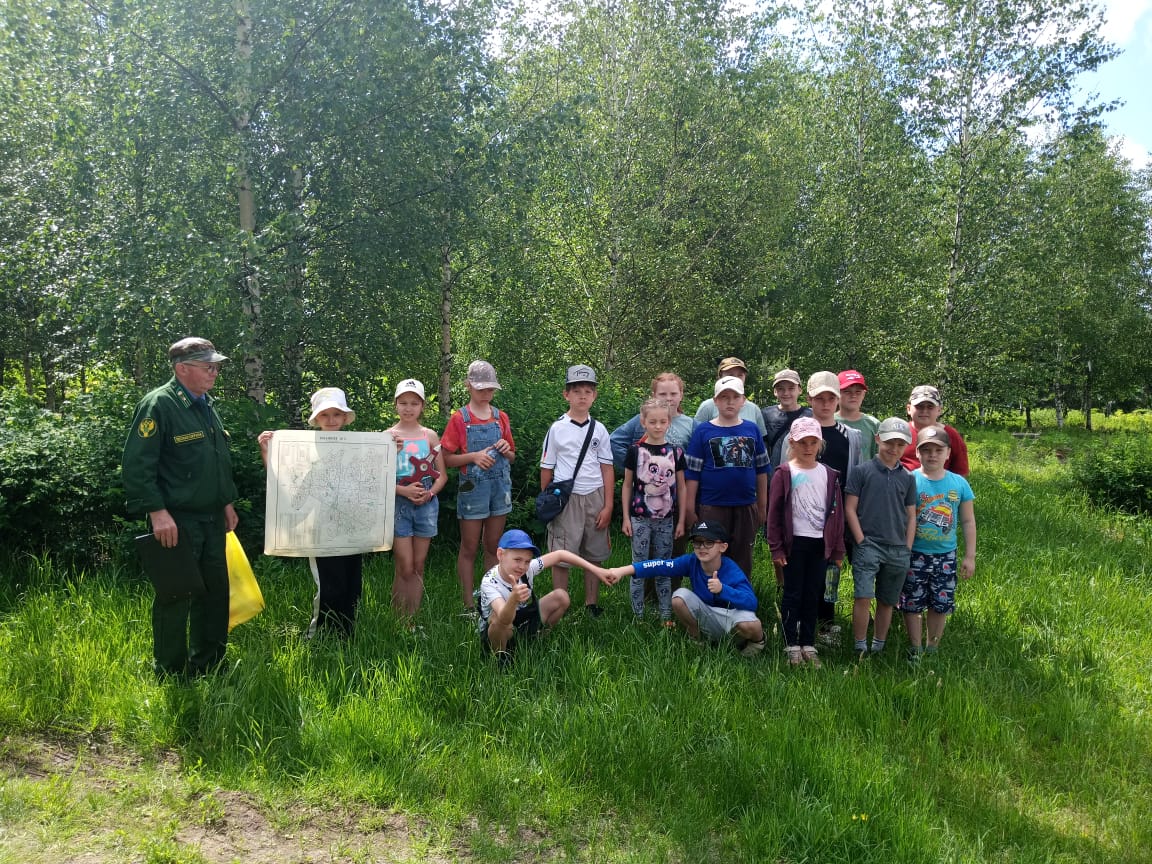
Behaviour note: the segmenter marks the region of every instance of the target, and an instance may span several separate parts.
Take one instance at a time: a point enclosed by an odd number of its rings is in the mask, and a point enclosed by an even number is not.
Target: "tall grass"
[[[896,631],[886,657],[857,664],[847,652],[825,654],[825,670],[789,670],[775,639],[772,651],[749,663],[730,650],[701,647],[652,623],[630,623],[626,585],[603,592],[608,614],[595,622],[576,614],[519,655],[513,671],[504,674],[481,652],[471,625],[456,617],[453,550],[440,549],[431,560],[421,635],[409,635],[388,610],[390,568],[385,555],[371,561],[357,637],[350,643],[302,641],[311,603],[311,581],[302,563],[256,562],[269,608],[233,633],[226,673],[189,685],[155,683],[149,671],[149,591],[126,570],[62,577],[41,560],[19,569],[0,603],[0,733],[70,736],[99,732],[155,760],[174,750],[185,766],[221,786],[249,791],[287,821],[296,805],[350,804],[413,813],[470,857],[493,861],[564,855],[587,861],[1140,862],[1152,860],[1152,836],[1145,801],[1152,799],[1152,722],[1149,717],[1152,648],[1148,521],[1094,511],[1068,487],[1059,459],[997,432],[972,440],[980,537],[977,576],[962,589],[937,662],[913,672],[902,663],[902,635]],[[763,548],[757,590],[773,600]],[[617,538],[615,561],[626,561],[626,545]]]

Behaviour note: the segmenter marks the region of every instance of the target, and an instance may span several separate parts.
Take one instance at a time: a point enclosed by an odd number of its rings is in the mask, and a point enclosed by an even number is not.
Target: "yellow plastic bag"
[[[255,579],[253,571],[242,546],[233,531],[226,534],[226,552],[230,590],[229,631],[238,625],[247,621],[263,610],[265,605],[261,591]]]

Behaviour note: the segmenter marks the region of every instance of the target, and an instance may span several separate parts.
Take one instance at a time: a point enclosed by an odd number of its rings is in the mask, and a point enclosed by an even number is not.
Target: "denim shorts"
[[[467,491],[459,487],[457,497],[457,514],[459,519],[474,520],[486,519],[491,516],[506,515],[512,511],[510,478],[506,476],[493,476],[474,479],[471,470],[467,479],[475,485]]]
[[[912,552],[911,565],[906,578],[899,606],[904,612],[917,613],[927,610],[941,614],[951,614],[955,608],[955,594],[957,582],[956,560],[958,555],[955,550],[943,553]]]
[[[424,505],[416,506],[408,499],[398,495],[396,499],[395,514],[395,537],[414,537],[430,538],[436,536],[439,506],[438,499],[434,497]]]
[[[855,598],[875,598],[889,606],[897,605],[908,572],[910,551],[904,544],[888,544],[865,538],[864,542],[856,546],[852,563]]]

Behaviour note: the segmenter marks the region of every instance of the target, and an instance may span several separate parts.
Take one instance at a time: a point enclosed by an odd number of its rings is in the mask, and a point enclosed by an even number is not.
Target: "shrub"
[[[0,392],[0,532],[10,549],[49,555],[81,564],[99,564],[132,556],[131,538],[143,528],[140,514],[127,514],[120,470],[124,439],[141,391],[128,381],[104,380],[96,391],[68,400],[57,414],[45,410],[17,391]],[[566,410],[561,387],[510,381],[496,403],[510,414],[519,455],[512,468],[514,510],[508,524],[533,529],[533,500],[538,489],[539,455],[548,426]],[[262,429],[284,427],[277,408],[257,405],[242,397],[217,400],[217,408],[231,436],[233,471],[240,496],[235,503],[242,522],[237,533],[251,553],[261,546],[264,529],[266,474],[255,438]],[[608,386],[601,387],[593,413],[610,431],[636,413],[643,395]],[[455,501],[456,484],[453,477],[441,495],[440,533],[450,542],[456,536]],[[437,426],[434,412],[424,422]]]
[[[0,515],[0,532],[9,547],[35,553],[49,552],[70,559],[99,563],[120,556],[126,542],[122,528],[125,510],[119,467],[125,433],[136,397],[127,385],[115,384],[67,401],[58,414],[42,409],[28,397],[16,392],[0,392]]]
[[[1152,512],[1152,439],[1145,435],[1121,434],[1105,438],[1086,450],[1072,464],[1072,475],[1077,485],[1082,488],[1094,503],[1135,512]]]

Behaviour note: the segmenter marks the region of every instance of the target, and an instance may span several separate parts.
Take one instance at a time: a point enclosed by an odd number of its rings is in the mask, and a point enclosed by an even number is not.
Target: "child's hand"
[[[274,432],[270,430],[265,430],[260,433],[257,440],[262,452],[267,453],[269,444],[273,437]]]
[[[677,539],[684,537],[686,529],[683,519],[681,519],[676,525],[674,531],[674,538]]]
[[[514,586],[510,594],[510,598],[518,605],[527,602],[531,596],[531,590],[527,584],[521,581]]]
[[[787,566],[787,559],[785,554],[781,553],[777,555],[773,555],[772,561],[774,565],[782,568]]]
[[[625,512],[622,522],[622,533],[628,537],[633,537],[633,528],[629,516]]]
[[[408,485],[399,487],[400,493],[416,506],[420,506],[427,503],[432,497],[430,491],[426,489],[418,483]]]
[[[974,574],[975,564],[974,556],[968,556],[966,555],[961,562],[960,573],[961,577],[966,580],[971,578]]]
[[[614,568],[603,568],[597,567],[593,572],[602,583],[609,586],[614,585],[618,582],[619,576],[614,573]]]
[[[596,521],[596,526],[597,530],[605,530],[609,525],[611,520],[612,510],[611,505],[607,506],[598,513]]]
[[[717,595],[723,590],[723,585],[718,576],[718,571],[716,571],[708,581],[707,586],[709,591],[715,595]]]
[[[495,459],[489,451],[490,447],[484,450],[475,452],[471,454],[473,463],[482,470],[486,470],[492,467],[495,463]]]

